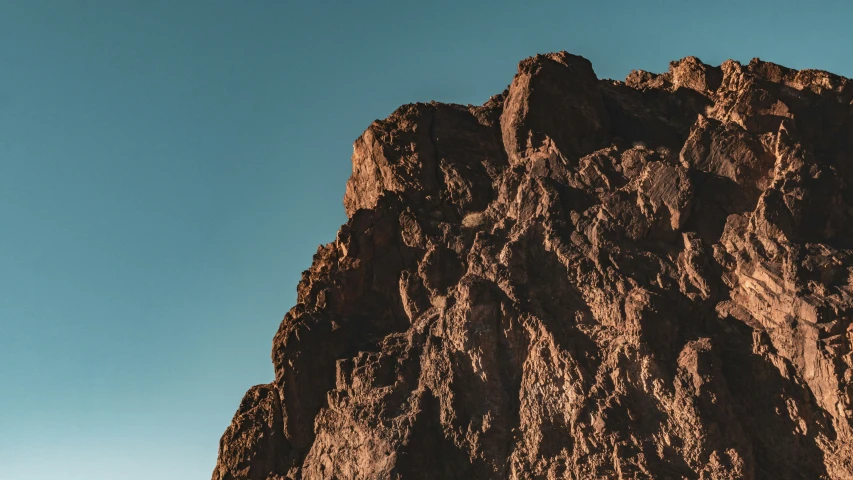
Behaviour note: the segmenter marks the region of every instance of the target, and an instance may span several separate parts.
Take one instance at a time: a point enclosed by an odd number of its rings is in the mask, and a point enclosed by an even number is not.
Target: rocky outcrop
[[[273,342],[274,383],[250,389],[222,440],[214,480],[507,478],[516,479],[608,478],[767,479],[852,479],[853,463],[853,82],[814,69],[797,71],[757,60],[709,66],[692,57],[672,63],[667,74],[633,71],[624,82],[597,79],[588,60],[564,52],[524,59],[509,89],[481,106],[410,104],[372,125],[356,142],[344,202],[349,218],[334,241],[320,248],[298,286],[298,302],[285,317]]]

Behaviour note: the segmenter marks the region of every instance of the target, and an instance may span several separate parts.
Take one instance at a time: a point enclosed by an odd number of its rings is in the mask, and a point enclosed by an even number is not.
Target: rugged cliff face
[[[418,104],[401,107],[386,120],[374,122],[356,142],[344,201],[349,218],[334,241],[320,248],[298,286],[298,303],[285,317],[272,345],[276,382],[251,388],[221,441],[214,480],[333,479],[558,479],[562,478],[853,479],[853,81],[814,69],[797,71],[757,60],[711,67],[691,57],[672,63],[667,74],[634,71],[624,82],[597,79],[588,60],[562,52],[524,59],[509,89],[481,106]]]

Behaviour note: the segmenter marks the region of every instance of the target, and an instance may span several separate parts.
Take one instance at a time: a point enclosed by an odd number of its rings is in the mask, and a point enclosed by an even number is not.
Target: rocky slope
[[[588,60],[564,52],[524,59],[509,89],[481,106],[418,104],[403,106],[385,120],[374,122],[356,142],[344,201],[349,218],[334,241],[320,248],[298,286],[298,304],[285,316],[272,346],[276,382],[251,388],[222,439],[213,480],[334,479],[559,479],[563,478],[852,479],[853,468],[853,81],[819,70],[797,71],[760,61],[709,66],[692,57],[672,63],[667,74],[633,71],[625,82],[598,80]]]

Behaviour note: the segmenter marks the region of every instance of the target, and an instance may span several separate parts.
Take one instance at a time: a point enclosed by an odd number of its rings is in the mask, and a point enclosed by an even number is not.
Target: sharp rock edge
[[[344,202],[349,218],[333,242],[320,247],[298,287],[298,303],[286,315],[273,341],[274,383],[251,388],[221,440],[214,480],[346,479],[641,479],[853,479],[853,103],[853,81],[819,70],[794,70],[758,60],[710,66],[691,56],[673,63],[665,74],[633,71],[624,82],[598,79],[587,59],[562,52],[525,59],[508,89],[479,107],[430,103],[403,106],[386,119],[374,122],[356,142]]]

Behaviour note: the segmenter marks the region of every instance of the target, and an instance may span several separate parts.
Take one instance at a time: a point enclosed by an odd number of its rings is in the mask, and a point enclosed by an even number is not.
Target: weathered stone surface
[[[218,465],[212,476],[216,480],[235,480],[240,479],[263,480],[277,480],[286,478],[290,448],[283,431],[281,404],[275,387],[270,385],[258,385],[249,390],[244,397],[234,418],[220,441]]]
[[[852,479],[853,465],[853,84],[845,78],[819,71],[797,71],[758,60],[709,67],[693,56],[671,64],[667,73],[632,72],[624,83],[597,79],[588,60],[562,52],[523,60],[509,89],[480,107],[433,104],[408,105],[372,125],[356,143],[344,202],[349,218],[334,241],[320,248],[298,287],[298,303],[285,317],[273,342],[274,383],[250,389],[222,440],[214,480],[508,478]]]

